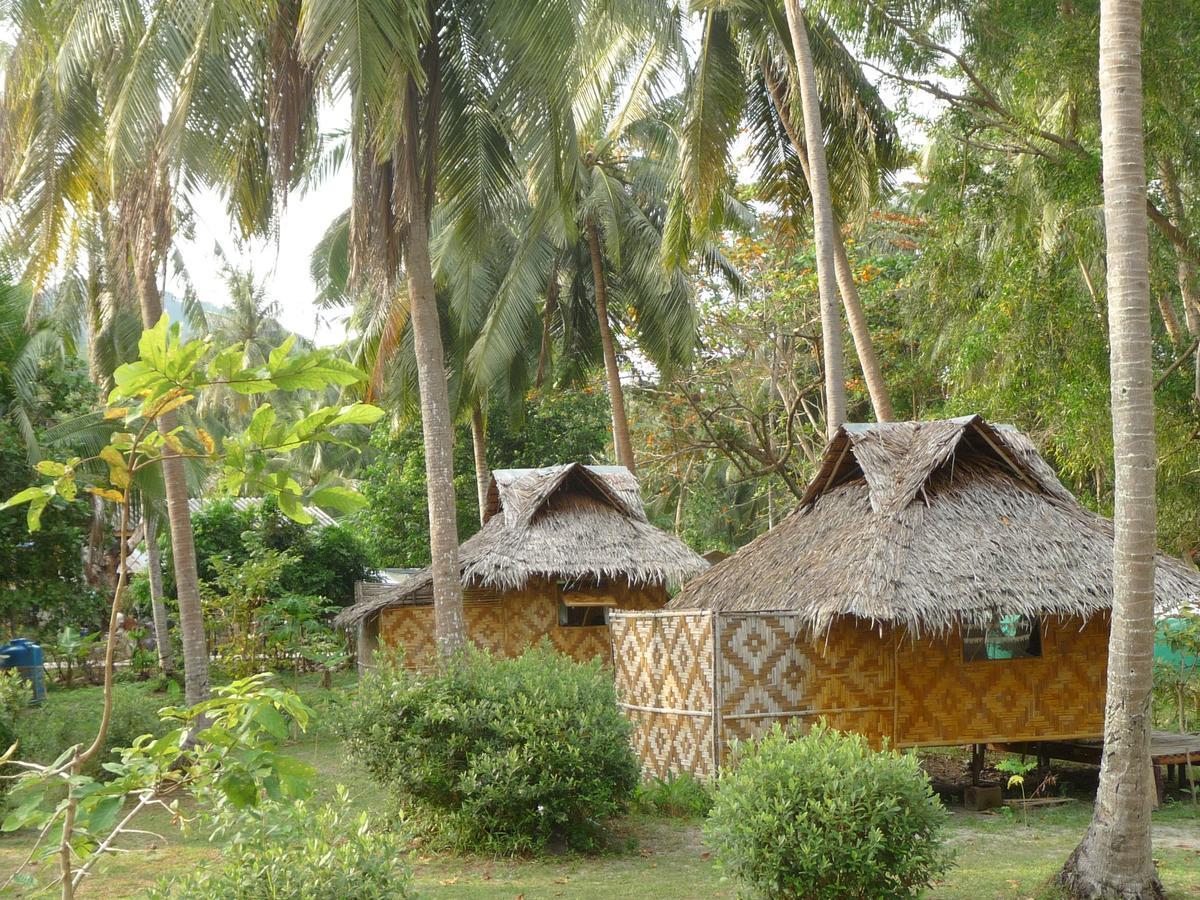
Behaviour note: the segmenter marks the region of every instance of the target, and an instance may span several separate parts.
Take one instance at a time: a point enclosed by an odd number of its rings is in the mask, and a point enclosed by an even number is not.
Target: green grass
[[[602,900],[631,897],[671,900],[678,898],[738,896],[734,886],[714,867],[697,819],[666,819],[638,813],[620,823],[614,852],[594,858],[572,856],[525,860],[431,854],[418,847],[412,852],[417,887],[422,896],[483,900],[487,898],[574,898]],[[1031,811],[1029,828],[1017,816],[970,813],[955,808],[951,818],[951,841],[957,864],[928,895],[943,900],[975,900],[1054,897],[1045,885],[1087,829],[1091,803],[1077,800],[1064,806]],[[164,812],[148,813],[138,827],[156,834],[129,836],[122,845],[128,852],[111,857],[80,894],[86,898],[135,898],[158,878],[184,872],[218,859],[220,851],[198,835],[182,836]],[[1170,897],[1200,898],[1200,813],[1188,803],[1175,802],[1155,813],[1155,854]],[[346,755],[332,729],[319,726],[294,744],[293,753],[319,769],[318,798],[331,799],[337,783],[348,786],[353,806],[379,811],[385,802],[379,786]],[[343,694],[321,690],[315,676],[283,680],[321,712],[344,700]],[[0,881],[30,852],[31,834],[0,835]],[[93,688],[53,694],[50,702],[67,704],[83,716],[99,696]],[[349,687],[353,677],[343,675],[337,686]]]

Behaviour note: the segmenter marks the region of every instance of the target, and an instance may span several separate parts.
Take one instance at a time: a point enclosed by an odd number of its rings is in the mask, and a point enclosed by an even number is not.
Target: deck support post
[[[985,764],[986,744],[973,744],[970,766],[971,783],[974,787],[980,785],[982,774]]]

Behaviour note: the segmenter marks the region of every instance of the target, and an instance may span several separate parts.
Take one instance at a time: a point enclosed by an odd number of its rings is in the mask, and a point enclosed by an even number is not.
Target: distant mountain
[[[184,308],[183,301],[171,292],[163,292],[163,310],[168,315],[171,322],[178,322],[182,324],[182,330],[184,338],[193,338],[198,336],[197,332],[192,328]],[[207,318],[219,314],[222,308],[212,304],[201,302],[200,305]]]

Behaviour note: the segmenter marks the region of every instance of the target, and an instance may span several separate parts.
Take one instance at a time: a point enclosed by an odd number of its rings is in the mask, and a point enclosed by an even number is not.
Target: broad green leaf
[[[0,505],[0,510],[6,509],[20,504],[34,501],[36,498],[45,496],[45,488],[40,486],[35,486],[24,489]]]
[[[385,414],[382,409],[374,405],[362,403],[355,403],[341,408],[329,423],[330,426],[343,425],[369,425],[379,420]]]
[[[303,508],[299,494],[289,491],[283,491],[278,494],[278,500],[281,511],[289,518],[301,524],[311,524],[313,520],[312,516]]]
[[[39,473],[47,476],[56,477],[64,475],[66,471],[66,467],[61,463],[51,460],[44,460],[37,463],[35,467]]]
[[[338,486],[333,486],[316,490],[308,497],[310,504],[334,509],[344,512],[350,512],[365,506],[367,501],[360,493],[350,488]]]

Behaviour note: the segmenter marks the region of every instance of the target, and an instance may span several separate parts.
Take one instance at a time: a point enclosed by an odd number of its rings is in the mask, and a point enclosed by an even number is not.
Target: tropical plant
[[[305,797],[314,772],[309,766],[279,752],[294,723],[304,730],[311,712],[294,693],[269,686],[267,676],[259,675],[216,688],[216,697],[190,709],[167,707],[160,712],[168,730],[158,736],[143,734],[119,752],[119,761],[104,762],[105,782],[81,773],[71,762],[79,757],[80,746],[67,747],[55,761],[45,765],[26,762],[9,763],[22,769],[9,797],[14,807],[0,828],[7,833],[24,827],[38,830],[40,837],[34,849],[13,875],[37,884],[23,869],[38,857],[60,857],[59,882],[63,897],[70,898],[103,857],[115,851],[116,842],[131,830],[137,817],[149,808],[160,807],[181,819],[180,800],[187,793],[214,809],[253,807],[268,798],[275,801]],[[65,786],[67,800],[49,804]],[[45,841],[50,832],[62,835],[61,839]]]
[[[890,391],[886,387],[838,224],[839,217],[861,220],[886,187],[904,157],[891,113],[829,21],[823,15],[767,0],[754,0],[742,4],[703,4],[703,41],[688,87],[678,185],[672,202],[669,253],[678,260],[694,235],[710,234],[724,225],[717,200],[719,187],[731,174],[731,147],[741,121],[748,124],[749,150],[756,164],[759,196],[781,206],[787,219],[795,219],[811,204],[815,213],[814,171],[805,134],[807,120],[821,119],[820,150],[829,149],[831,197],[839,212],[820,213],[831,257],[825,256],[826,285],[831,291],[833,277],[841,294],[876,417],[882,421],[893,417]],[[797,55],[792,23],[804,26],[801,37],[814,77],[808,83],[811,105],[804,107],[800,79],[809,69]],[[831,312],[828,308],[822,323],[832,328]]]
[[[226,491],[251,490],[276,496],[284,513],[302,521],[312,519],[304,511],[299,485],[290,477],[285,462],[287,453],[311,441],[335,440],[338,426],[372,423],[383,411],[365,404],[323,408],[293,422],[279,421],[270,404],[260,404],[245,434],[225,437],[219,446],[206,431],[180,426],[163,427],[163,418],[189,405],[211,384],[233,385],[251,396],[269,391],[320,388],[330,383],[346,385],[358,382],[363,374],[325,349],[293,355],[290,341],[270,353],[264,365],[244,368],[241,347],[234,346],[213,354],[209,339],[182,341],[179,327],[162,318],[155,327],[144,332],[139,343],[140,358],[117,369],[105,414],[113,424],[112,440],[92,459],[44,460],[36,467],[44,481],[9,498],[0,509],[25,504],[29,530],[37,531],[45,508],[58,498],[70,503],[78,497],[81,481],[86,491],[118,506],[122,535],[130,528],[132,478],[141,470],[159,465],[168,455],[180,462],[185,455],[219,469],[218,487]],[[60,878],[64,899],[72,897],[77,878],[72,852],[77,814],[93,795],[74,779],[103,746],[111,718],[117,627],[127,585],[126,544],[122,540],[117,581],[111,605],[104,659],[103,715],[95,737],[87,748],[71,747],[53,764],[35,769],[39,783],[67,782],[67,796],[56,810],[64,817],[59,837]],[[361,502],[361,496],[342,489],[312,499],[349,509]]]
[[[165,879],[148,895],[155,900],[274,900],[286,897],[303,897],[315,900],[339,900],[350,896],[363,900],[387,900],[408,897],[411,871],[405,862],[402,835],[376,828],[365,812],[351,815],[349,791],[338,784],[332,803],[318,806],[306,800],[265,804],[248,812],[220,816],[211,824],[214,838],[229,840],[220,865],[197,872],[183,879]]]

